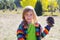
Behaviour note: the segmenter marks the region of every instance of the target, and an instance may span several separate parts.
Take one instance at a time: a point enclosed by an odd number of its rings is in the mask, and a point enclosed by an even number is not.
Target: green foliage
[[[3,6],[1,2],[0,3],[0,8],[1,10]]]
[[[14,4],[14,0],[8,0],[10,1],[6,0],[1,0],[0,3],[0,9],[9,9],[7,8],[11,9],[15,9],[16,7],[15,2]]]

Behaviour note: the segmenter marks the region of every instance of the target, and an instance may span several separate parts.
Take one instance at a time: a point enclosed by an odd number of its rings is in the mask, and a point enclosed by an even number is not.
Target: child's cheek
[[[25,20],[28,22],[32,22],[33,17],[31,16],[25,16]]]
[[[27,19],[29,18],[25,16],[25,19],[28,23],[30,20],[31,19]]]

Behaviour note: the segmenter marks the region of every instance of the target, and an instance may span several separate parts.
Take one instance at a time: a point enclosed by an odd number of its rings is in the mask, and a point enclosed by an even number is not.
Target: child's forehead
[[[25,14],[33,14],[33,11],[27,11],[29,12],[25,12]]]
[[[29,11],[26,13],[33,13],[33,11]]]
[[[33,12],[33,10],[29,9],[25,9],[24,12]]]

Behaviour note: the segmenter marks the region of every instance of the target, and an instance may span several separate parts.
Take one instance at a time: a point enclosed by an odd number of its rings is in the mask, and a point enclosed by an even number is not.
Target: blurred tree
[[[57,2],[59,5],[60,8],[60,0],[57,1]]]
[[[14,0],[10,0],[6,2],[8,2],[9,9],[12,10],[16,8],[16,6],[14,2]]]
[[[34,7],[37,14],[37,16],[41,16],[42,14],[42,6],[40,0],[23,0],[19,3],[21,3],[22,7],[29,6],[30,6]]]
[[[49,3],[49,7],[48,8],[52,15],[53,15],[53,11],[54,13],[58,7],[58,5],[57,0],[50,0]]]
[[[3,5],[3,9],[5,9],[6,11],[7,7],[7,3],[8,5],[7,0],[2,0]]]
[[[21,0],[20,2],[22,7],[29,6],[35,7],[35,5],[37,1],[38,0]]]
[[[10,0],[8,1],[9,3],[9,9],[12,10],[16,8],[16,6],[14,2],[14,0]]]
[[[1,0],[0,3],[0,10],[1,10],[3,6]]]
[[[57,2],[59,6],[59,12],[60,10],[60,0],[57,0]]]
[[[22,0],[15,0],[14,3],[15,3],[17,7],[21,7],[20,1]]]
[[[40,0],[41,2],[43,11],[48,11],[48,7],[49,3],[48,0]]]
[[[11,10],[16,8],[16,6],[14,2],[14,0],[0,0],[0,9],[11,9]]]
[[[43,12],[42,7],[42,5],[40,1],[41,0],[37,0],[37,2],[35,6],[35,10],[37,14],[37,16],[42,16],[42,10]]]

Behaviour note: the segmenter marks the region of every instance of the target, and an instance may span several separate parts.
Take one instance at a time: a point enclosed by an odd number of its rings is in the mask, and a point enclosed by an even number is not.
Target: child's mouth
[[[27,19],[30,20],[32,19]]]

